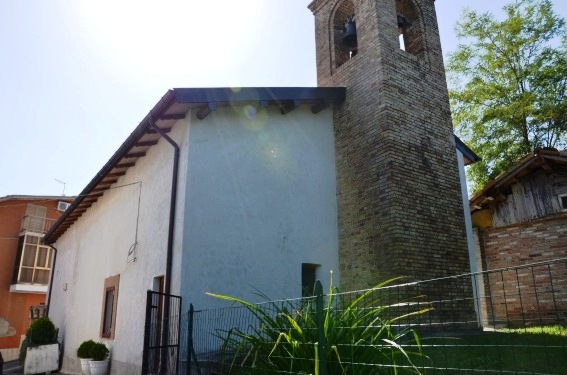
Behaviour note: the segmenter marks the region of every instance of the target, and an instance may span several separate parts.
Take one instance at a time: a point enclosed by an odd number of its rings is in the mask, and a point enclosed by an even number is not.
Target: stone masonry
[[[463,205],[461,198],[459,176],[444,68],[434,4],[434,0],[314,0],[309,6],[315,17],[317,69],[319,86],[347,86],[347,99],[335,112],[335,128],[341,289],[348,290],[371,287],[386,279],[402,275],[414,280],[424,280],[469,272]],[[353,15],[356,22],[358,46],[351,55],[340,44],[341,29],[346,17]],[[399,15],[409,22],[399,27]],[[400,47],[400,34],[405,41],[405,50]],[[437,293],[453,293],[446,290]]]

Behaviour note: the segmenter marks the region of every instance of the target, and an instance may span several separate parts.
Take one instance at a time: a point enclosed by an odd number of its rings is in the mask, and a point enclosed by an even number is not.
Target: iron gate
[[[147,294],[146,313],[142,366],[142,375],[177,375],[178,371],[179,357],[180,329],[180,325],[182,298],[178,296],[156,292],[148,290]]]

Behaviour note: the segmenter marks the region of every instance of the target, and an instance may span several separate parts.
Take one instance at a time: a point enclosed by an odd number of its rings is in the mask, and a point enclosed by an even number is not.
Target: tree
[[[567,31],[564,19],[555,14],[550,0],[518,0],[503,7],[506,18],[500,22],[490,13],[479,14],[468,8],[464,9],[461,19],[455,26],[457,37],[461,42],[454,53],[450,54],[448,63],[449,93],[456,132],[483,160],[469,167],[468,176],[473,190],[478,191],[488,182],[507,169],[523,156],[537,148],[554,148],[561,149],[567,146]]]

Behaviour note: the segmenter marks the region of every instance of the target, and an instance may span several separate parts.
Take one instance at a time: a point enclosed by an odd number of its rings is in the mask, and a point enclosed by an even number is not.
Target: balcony
[[[20,232],[20,236],[26,232],[30,232],[44,234],[49,230],[56,220],[54,219],[48,219],[44,217],[27,215],[22,218]]]
[[[41,244],[42,235],[32,234],[27,230],[25,235],[20,236],[20,240],[18,246],[18,251],[14,268],[10,291],[22,293],[46,293],[50,274],[53,252],[51,248]],[[30,228],[35,231],[38,227]]]

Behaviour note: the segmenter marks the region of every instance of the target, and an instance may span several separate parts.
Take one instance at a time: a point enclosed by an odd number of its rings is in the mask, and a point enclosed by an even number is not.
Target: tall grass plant
[[[420,374],[419,369],[414,365],[415,359],[424,357],[419,336],[408,324],[400,324],[430,310],[429,306],[421,301],[412,300],[390,305],[381,295],[380,289],[393,282],[394,279],[377,285],[374,289],[359,292],[355,298],[348,298],[330,285],[328,294],[324,297],[319,281],[315,297],[293,301],[280,301],[255,304],[231,296],[207,293],[211,296],[237,304],[249,311],[257,322],[246,327],[228,329],[217,332],[223,341],[222,360],[226,371],[231,374],[261,374],[280,373],[326,375]],[[404,313],[395,317],[393,311],[399,311],[402,305]]]

